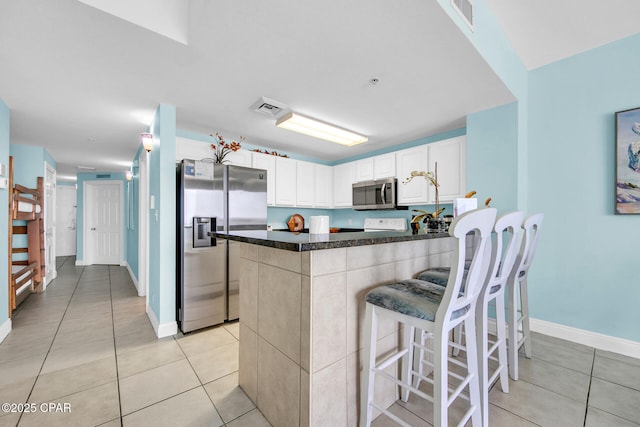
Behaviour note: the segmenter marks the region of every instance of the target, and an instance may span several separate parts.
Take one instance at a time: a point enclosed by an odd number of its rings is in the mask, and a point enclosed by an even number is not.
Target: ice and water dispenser
[[[216,218],[202,217],[193,217],[193,248],[201,247],[205,247],[216,246],[216,238],[211,236],[210,234],[213,230],[214,233],[216,229]]]

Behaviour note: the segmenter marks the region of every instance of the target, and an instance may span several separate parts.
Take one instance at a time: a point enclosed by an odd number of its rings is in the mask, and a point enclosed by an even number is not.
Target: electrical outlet
[[[348,219],[348,225],[352,225],[352,219]]]

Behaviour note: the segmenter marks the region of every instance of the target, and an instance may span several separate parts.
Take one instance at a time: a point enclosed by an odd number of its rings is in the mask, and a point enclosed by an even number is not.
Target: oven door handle
[[[385,205],[386,205],[385,193],[386,187],[386,183],[383,183],[381,187],[381,194],[382,204]]]

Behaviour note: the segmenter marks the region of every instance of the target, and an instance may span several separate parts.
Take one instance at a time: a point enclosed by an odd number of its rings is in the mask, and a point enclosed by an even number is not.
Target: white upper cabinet
[[[275,190],[275,205],[284,206],[295,206],[297,193],[296,189],[297,175],[297,162],[292,159],[281,157],[276,157]]]
[[[374,179],[374,157],[357,160],[355,163],[355,182],[358,182],[372,180]]]
[[[252,155],[252,167],[255,168],[267,170],[267,204],[271,206],[275,205],[276,173],[276,156],[253,152]]]
[[[314,185],[314,206],[328,208],[332,206],[333,180],[333,172],[332,167],[324,165],[315,164],[314,167],[315,176]]]
[[[176,137],[176,161],[178,162],[184,159],[199,160],[206,158],[213,158],[213,153],[210,143],[197,140],[187,139],[189,138]]]
[[[438,166],[439,196],[440,202],[451,202],[454,198],[464,197],[466,190],[466,140],[465,136],[457,137],[429,144],[428,146],[429,170],[435,172],[435,164],[437,161]],[[435,203],[435,192],[430,190],[429,201]]]
[[[373,172],[374,179],[379,179],[392,177],[396,177],[396,152],[390,153],[373,157]]]
[[[314,203],[315,164],[308,162],[298,160],[296,163],[297,176],[296,187],[296,206],[305,207],[312,207]]]
[[[355,161],[355,182],[359,182],[387,178],[396,176],[396,162],[395,160],[396,152],[384,154]]]
[[[352,185],[355,181],[355,162],[350,162],[342,164],[333,167],[333,207],[352,207]]]
[[[409,183],[403,184],[404,180],[409,177],[412,171],[428,171],[428,146],[421,146],[413,148],[407,149],[396,152],[397,188],[397,192],[398,196],[397,201],[399,205],[408,205],[425,204],[429,202],[430,182],[422,177],[416,177]]]
[[[226,161],[225,164],[235,165],[248,167],[252,167],[252,152],[244,149],[240,149],[240,150],[233,152],[228,153],[225,158]]]

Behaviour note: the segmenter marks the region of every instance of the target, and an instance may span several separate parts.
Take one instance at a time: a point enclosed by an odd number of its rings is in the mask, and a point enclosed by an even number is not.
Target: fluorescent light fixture
[[[141,140],[143,147],[147,152],[151,152],[153,148],[153,135],[150,133],[142,133],[141,136]]]
[[[350,146],[366,142],[369,138],[344,129],[292,112],[290,112],[276,121],[276,126],[282,128],[325,140],[343,145]]]

